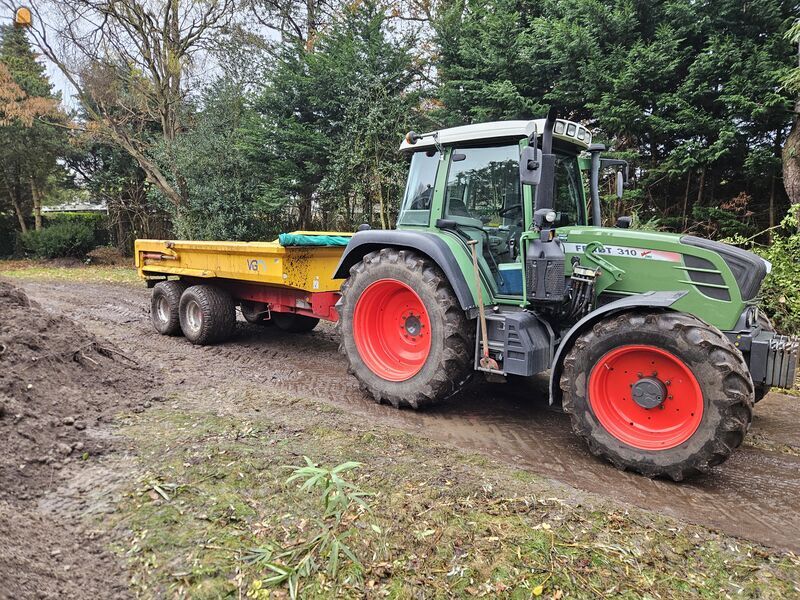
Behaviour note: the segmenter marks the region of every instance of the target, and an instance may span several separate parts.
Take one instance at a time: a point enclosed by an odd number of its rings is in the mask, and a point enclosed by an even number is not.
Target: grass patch
[[[248,390],[246,396],[261,407],[260,413],[243,417],[160,409],[125,419],[120,430],[138,454],[143,472],[121,502],[110,524],[117,529],[117,551],[129,559],[134,591],[142,596],[209,598],[286,596],[289,587],[269,588],[265,583],[276,572],[252,557],[262,551],[272,558],[277,548],[296,547],[311,539],[326,518],[318,493],[302,490],[285,465],[304,466],[304,456],[329,469],[348,461],[362,463],[345,477],[361,492],[370,508],[343,518],[348,544],[358,563],[343,558],[334,576],[324,567],[298,581],[299,597],[388,597],[392,598],[474,596],[514,598],[619,597],[796,597],[800,590],[800,562],[793,554],[783,554],[644,512],[588,497],[577,501],[574,492],[492,461],[404,433],[353,421],[352,416],[316,411],[312,402],[285,399],[260,390]]]
[[[74,264],[60,264],[56,262],[25,260],[0,260],[0,275],[11,278],[56,280],[67,281],[93,282],[132,283],[142,283],[134,267],[118,266],[85,265],[78,262]]]

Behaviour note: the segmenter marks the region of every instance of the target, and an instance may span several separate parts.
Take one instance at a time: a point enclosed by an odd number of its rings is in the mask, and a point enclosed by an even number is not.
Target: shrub
[[[91,264],[102,265],[123,265],[130,266],[132,262],[131,258],[124,256],[116,247],[110,246],[99,246],[87,253],[87,262]]]
[[[48,213],[43,215],[43,224],[45,228],[51,227],[67,223],[77,223],[82,224],[90,228],[93,234],[94,240],[94,246],[103,246],[108,245],[110,241],[109,230],[109,220],[108,215],[97,212],[68,212],[64,213]]]
[[[20,236],[23,253],[40,258],[51,258],[72,257],[83,258],[94,246],[94,233],[91,227],[79,222],[64,222],[36,231],[30,231]]]
[[[798,215],[800,205],[794,205],[773,234],[773,239],[768,246],[753,245],[750,241],[734,238],[730,241],[747,247],[772,263],[771,273],[766,277],[761,289],[762,307],[772,320],[778,331],[787,334],[800,334],[800,235]]]

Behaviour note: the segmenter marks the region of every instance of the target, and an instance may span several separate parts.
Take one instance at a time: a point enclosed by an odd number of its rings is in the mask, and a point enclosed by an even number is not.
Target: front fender
[[[598,308],[584,317],[573,326],[562,338],[553,360],[551,370],[549,384],[549,400],[551,405],[560,399],[561,391],[559,386],[562,358],[569,350],[580,333],[608,315],[636,308],[668,308],[688,293],[684,291],[671,292],[662,291],[658,292],[648,292],[631,296],[609,303]]]
[[[450,247],[438,236],[432,233],[406,230],[368,230],[355,233],[348,244],[333,275],[334,279],[347,278],[351,267],[360,261],[366,254],[387,247],[414,250],[425,255],[435,262],[447,278],[463,310],[468,311],[475,308],[476,304],[472,288],[468,283],[460,266]]]

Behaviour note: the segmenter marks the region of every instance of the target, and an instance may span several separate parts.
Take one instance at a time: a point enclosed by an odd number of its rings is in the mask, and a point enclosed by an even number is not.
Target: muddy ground
[[[323,323],[312,334],[286,334],[276,329],[239,323],[235,337],[220,347],[194,347],[181,338],[158,337],[152,329],[148,315],[149,293],[143,286],[65,282],[25,281],[20,283],[30,297],[51,312],[67,314],[139,362],[144,372],[156,375],[157,399],[169,396],[170,390],[231,386],[247,382],[323,400],[351,413],[353,419],[379,421],[466,449],[478,451],[584,490],[780,549],[800,552],[800,398],[773,394],[758,404],[750,436],[732,458],[703,479],[678,484],[652,480],[618,471],[594,457],[571,432],[568,417],[548,408],[545,379],[517,380],[499,387],[477,382],[462,397],[424,412],[399,411],[376,405],[360,391],[354,379],[346,373],[345,359],[337,353],[338,342],[332,326]],[[200,395],[193,400],[213,411],[220,397]]]

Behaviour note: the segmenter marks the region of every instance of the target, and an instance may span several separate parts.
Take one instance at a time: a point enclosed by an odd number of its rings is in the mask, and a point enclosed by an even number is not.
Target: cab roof
[[[545,119],[535,119],[533,120],[521,120],[499,121],[468,125],[444,129],[423,134],[415,144],[410,144],[405,138],[400,147],[400,151],[415,151],[435,147],[436,140],[434,136],[438,133],[438,142],[443,145],[451,145],[459,143],[485,139],[518,138],[528,137],[535,127],[541,137],[545,123]],[[575,145],[585,150],[591,144],[591,134],[584,126],[578,123],[557,118],[554,127],[553,137]]]

